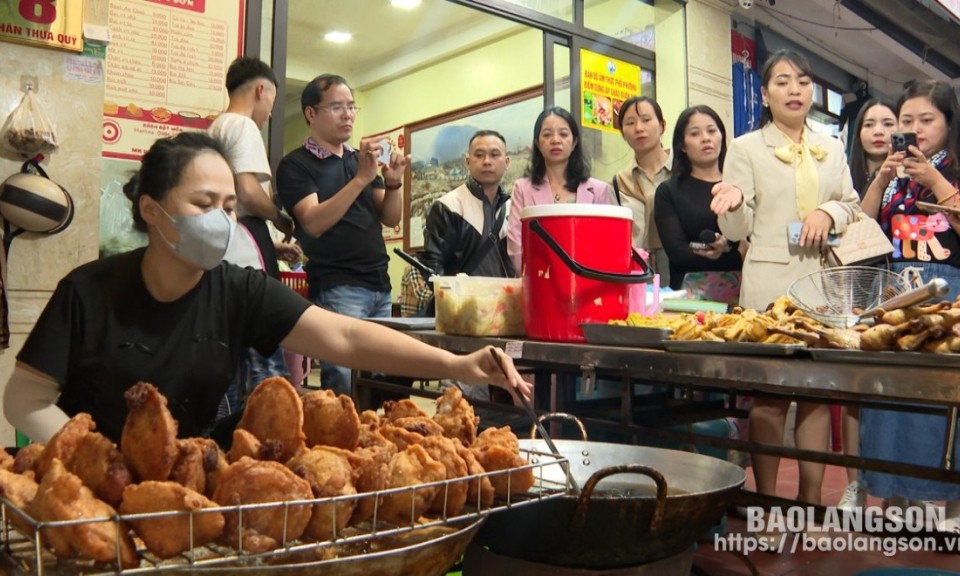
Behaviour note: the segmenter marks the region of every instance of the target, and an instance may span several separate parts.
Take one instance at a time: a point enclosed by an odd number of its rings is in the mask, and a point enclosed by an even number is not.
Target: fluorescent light
[[[332,31],[327,33],[324,37],[327,41],[335,43],[343,43],[347,42],[352,39],[352,34],[348,32],[338,31]]]
[[[421,0],[391,0],[391,5],[398,8],[405,9],[413,9],[421,4]]]

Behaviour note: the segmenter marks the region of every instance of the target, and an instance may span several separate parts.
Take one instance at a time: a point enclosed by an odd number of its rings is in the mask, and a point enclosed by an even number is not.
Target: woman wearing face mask
[[[896,129],[896,115],[890,106],[876,99],[871,99],[864,104],[853,125],[849,164],[854,187],[862,199],[890,150],[890,136]],[[844,406],[841,411],[842,447],[845,455],[859,456],[859,408],[852,406]],[[866,504],[866,493],[859,481],[859,471],[854,468],[847,468],[848,483],[837,506],[840,510],[854,510]]]
[[[890,150],[890,135],[896,131],[897,120],[893,108],[877,99],[871,99],[865,103],[857,117],[851,134],[852,139],[849,157],[849,163],[854,187],[862,198]]]
[[[507,250],[516,271],[521,271],[521,212],[525,206],[566,203],[613,204],[612,192],[609,185],[590,176],[590,168],[582,150],[577,122],[569,112],[559,107],[544,109],[535,122],[531,159],[526,176],[515,181],[511,195],[511,207],[508,221]]]
[[[670,178],[673,155],[662,147],[661,139],[666,127],[661,107],[655,100],[645,96],[636,96],[625,101],[620,110],[620,129],[623,138],[633,150],[633,159],[630,166],[617,174],[613,180],[617,202],[632,209],[634,216],[632,244],[648,251],[650,255],[650,262],[661,276],[661,285],[671,285],[670,267],[667,253],[663,248],[655,218],[655,194],[659,186]]]
[[[763,310],[778,297],[785,296],[792,281],[821,268],[821,251],[826,248],[829,232],[842,233],[857,212],[857,195],[853,187],[843,148],[838,140],[817,134],[806,126],[806,119],[813,102],[813,89],[810,65],[804,57],[792,51],[778,51],[771,55],[763,67],[761,90],[764,106],[759,130],[743,135],[732,142],[725,162],[722,182],[714,187],[711,208],[718,216],[721,233],[733,240],[750,239],[742,273],[741,306]],[[756,397],[750,415],[750,436],[753,441],[773,445],[782,445],[789,400]],[[797,402],[795,440],[800,449],[827,451],[830,425],[827,405]],[[800,460],[799,497],[803,502],[820,504],[824,464]],[[753,453],[753,468],[758,492],[769,495],[776,494],[779,457]],[[798,246],[788,244],[788,223],[803,222]]]
[[[673,165],[671,178],[657,188],[655,203],[655,219],[670,265],[670,288],[675,289],[687,288],[693,295],[707,299],[735,304],[739,301],[740,274],[742,263],[737,242],[728,241],[719,231],[716,215],[710,211],[711,190],[721,179],[722,167],[727,150],[725,128],[718,114],[708,106],[694,106],[683,111],[678,118],[673,137]]]
[[[133,203],[134,222],[149,235],[147,247],[82,265],[62,279],[19,354],[3,400],[6,419],[35,441],[47,441],[73,414],[90,412],[99,432],[117,442],[127,415],[124,392],[140,380],[153,383],[166,397],[182,437],[200,435],[208,428],[246,346],[269,352],[279,346],[312,357],[378,372],[435,378],[446,377],[477,384],[493,383],[531,393],[505,355],[499,355],[509,380],[487,349],[461,357],[429,346],[387,328],[336,314],[314,306],[274,279],[256,271],[221,262],[236,226],[228,214],[236,205],[233,175],[217,142],[203,133],[188,132],[157,141],[143,157],[140,171],[124,188]]]
[[[950,213],[929,213],[918,208],[917,203],[922,202],[960,209],[960,167],[960,106],[953,88],[948,83],[933,81],[917,81],[908,85],[896,105],[899,131],[916,133],[917,144],[904,152],[889,152],[862,201],[864,211],[877,219],[895,246],[890,269],[900,272],[908,268],[918,268],[925,281],[939,276],[948,281],[950,289],[948,300],[956,299],[960,292],[960,218]],[[939,467],[947,423],[943,416],[865,409],[861,411],[861,452],[862,456]],[[863,477],[868,492],[881,498],[892,499],[902,507],[904,498],[911,500],[910,504],[920,506],[924,500],[947,500],[946,517],[939,528],[960,534],[960,485],[865,471]],[[904,177],[896,177],[899,169]]]

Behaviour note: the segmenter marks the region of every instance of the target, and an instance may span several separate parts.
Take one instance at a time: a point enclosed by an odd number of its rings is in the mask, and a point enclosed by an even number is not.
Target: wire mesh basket
[[[788,296],[795,306],[811,317],[826,325],[837,328],[850,328],[858,322],[864,312],[877,307],[882,307],[883,302],[912,289],[910,284],[902,275],[883,269],[859,266],[848,266],[820,270],[806,275],[793,282],[788,289]]]

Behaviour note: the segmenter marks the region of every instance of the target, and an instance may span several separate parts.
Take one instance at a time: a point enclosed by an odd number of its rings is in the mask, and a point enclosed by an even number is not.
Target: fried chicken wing
[[[0,447],[0,469],[5,470],[12,471],[14,467],[15,462],[15,458],[11,455],[4,449]]]
[[[359,414],[359,418],[361,425],[366,426],[372,425],[378,427],[380,424],[380,418],[375,411],[371,410],[365,410]]]
[[[405,417],[395,419],[390,421],[390,425],[418,434],[424,437],[431,436],[443,436],[444,429],[439,424],[429,417]]]
[[[315,498],[323,498],[358,494],[353,482],[353,471],[348,458],[349,452],[336,448],[318,446],[300,453],[286,464],[294,473],[307,481]],[[305,529],[304,536],[320,541],[329,540],[346,528],[356,506],[357,500],[345,500],[335,503],[314,504],[310,520]]]
[[[383,405],[385,420],[395,420],[401,418],[424,417],[429,417],[426,413],[418,407],[416,403],[409,399],[404,399],[397,401],[386,401]]]
[[[445,467],[447,481],[465,477],[468,471],[467,464],[458,451],[459,441],[441,436],[429,436],[419,445],[435,460],[439,462]],[[429,511],[449,517],[457,516],[461,513],[467,500],[468,484],[465,480],[461,482],[452,482],[441,488],[430,507]]]
[[[313,498],[309,483],[281,464],[270,461],[258,461],[244,456],[221,473],[213,500],[224,506],[275,502],[287,500],[305,500]],[[287,507],[275,506],[225,514],[225,526],[220,541],[233,548],[255,553],[268,551],[284,545],[284,537],[288,542],[300,538],[311,516],[312,507],[308,505],[296,505]],[[242,525],[239,515],[243,515]]]
[[[201,494],[206,494],[207,475],[216,470],[220,452],[219,448],[213,440],[202,438],[187,438],[178,441],[179,454],[170,475],[170,480],[189,488]]]
[[[179,453],[177,438],[178,425],[167,407],[167,400],[151,383],[139,382],[125,392],[124,397],[129,410],[121,436],[121,450],[128,465],[139,480],[167,480]]]
[[[122,515],[180,511],[193,513],[192,524],[190,514],[160,515],[130,521],[131,526],[151,552],[160,558],[170,558],[190,549],[213,541],[223,533],[225,519],[219,511],[199,512],[204,509],[212,509],[218,507],[215,503],[196,491],[172,481],[146,481],[139,484],[129,486],[125,489],[119,510]]]
[[[33,478],[32,470],[28,475],[18,474],[5,469],[0,469],[0,495],[22,511],[26,511],[36,495],[39,486]],[[8,511],[7,516],[16,528],[26,535],[32,536],[33,532],[32,525],[16,512]]]
[[[478,461],[485,471],[492,472],[520,467],[529,464],[519,454],[519,441],[508,425],[501,428],[488,428],[481,433],[472,449]],[[507,474],[497,474],[490,477],[495,493],[502,496],[525,493],[533,486],[534,478],[532,469],[515,470]]]
[[[391,459],[387,475],[386,489],[412,486],[441,481],[446,477],[446,470],[443,464],[430,457],[426,450],[418,445],[410,445]],[[384,495],[382,504],[379,511],[379,519],[398,526],[409,526],[428,510],[439,491],[439,487],[430,487]]]
[[[467,503],[481,509],[488,508],[493,505],[495,496],[495,490],[488,476],[483,476],[468,482]],[[472,476],[484,474],[485,472],[471,449],[464,447],[458,447],[458,454],[463,458],[467,465],[468,474]]]
[[[68,469],[79,477],[87,487],[91,489],[97,497],[114,507],[118,506],[122,500],[124,489],[132,483],[131,473],[124,462],[123,455],[112,441],[98,432],[88,432],[80,441],[76,448],[72,462]]]
[[[127,568],[138,566],[139,560],[133,543],[125,526],[118,526],[116,522],[109,519],[116,515],[116,511],[106,503],[96,498],[77,476],[68,471],[60,460],[55,458],[51,462],[33,500],[26,510],[36,520],[51,522],[84,519],[99,519],[95,522],[72,524],[67,526],[47,527],[41,530],[45,541],[57,556],[64,558],[78,557],[108,563],[115,563],[119,560],[120,567]]]
[[[233,438],[230,450],[227,456],[228,461],[232,463],[238,461],[245,456],[255,460],[276,461],[282,461],[284,448],[281,440],[271,439],[263,442],[251,432],[237,427],[233,432]]]
[[[45,449],[45,443],[32,443],[19,449],[15,457],[14,462],[13,471],[19,474],[23,474],[30,471],[38,474],[38,467],[41,456]]]
[[[433,418],[442,428],[444,436],[458,440],[465,446],[470,446],[475,442],[479,420],[469,402],[463,398],[461,390],[455,386],[448,386],[441,397],[437,401],[437,411]]]
[[[306,437],[303,430],[304,420],[303,406],[297,391],[284,377],[272,377],[261,382],[249,396],[241,420],[236,427],[249,431],[262,442],[278,441],[282,447],[279,461],[285,462],[306,448]]]
[[[378,431],[380,435],[388,441],[396,445],[399,451],[403,451],[409,446],[419,444],[425,438],[422,434],[389,424],[385,424],[380,427]]]
[[[352,399],[346,395],[337,395],[331,390],[320,390],[307,393],[302,398],[304,418],[303,429],[309,446],[326,445],[351,450],[357,446],[359,439],[361,422]]]
[[[49,439],[36,465],[37,479],[41,480],[49,469],[54,459],[60,460],[62,464],[69,469],[77,447],[84,436],[95,428],[95,424],[88,413],[78,413],[62,426],[60,430]]]
[[[389,441],[354,451],[350,461],[355,473],[355,486],[359,494],[368,493],[381,490],[385,487],[390,463],[392,459],[398,452],[397,446]],[[358,500],[349,524],[356,525],[373,517],[374,508],[377,503],[377,498],[370,496]]]

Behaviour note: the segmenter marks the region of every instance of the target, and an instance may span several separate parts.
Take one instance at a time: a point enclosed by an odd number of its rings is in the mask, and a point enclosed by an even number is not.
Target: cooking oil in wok
[[[640,484],[635,481],[621,480],[604,480],[597,485],[593,497],[606,498],[656,498],[656,485],[652,483],[648,484]],[[670,497],[683,495],[689,492],[668,486],[667,492],[667,496]]]

